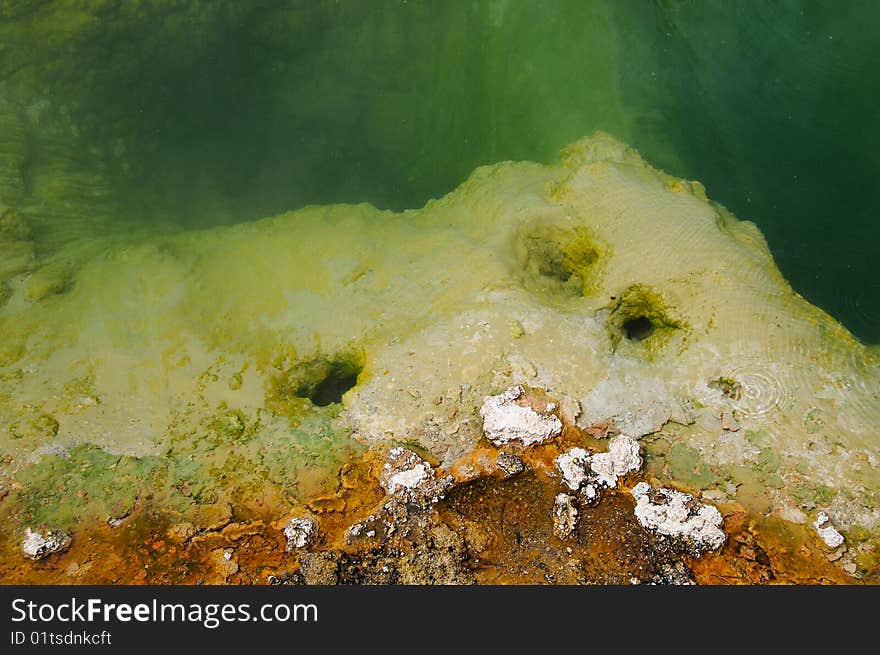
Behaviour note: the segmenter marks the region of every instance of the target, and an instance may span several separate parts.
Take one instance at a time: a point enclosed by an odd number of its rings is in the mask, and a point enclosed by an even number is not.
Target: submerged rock
[[[31,227],[22,213],[16,209],[6,208],[0,202],[0,242],[17,241],[30,241],[32,234]]]
[[[652,578],[652,584],[663,585],[692,586],[696,584],[694,580],[693,575],[682,562],[675,562],[677,563],[664,565],[659,572]]]
[[[508,453],[500,452],[496,458],[496,466],[503,472],[506,477],[511,477],[525,471],[525,465],[522,460],[514,455]]]

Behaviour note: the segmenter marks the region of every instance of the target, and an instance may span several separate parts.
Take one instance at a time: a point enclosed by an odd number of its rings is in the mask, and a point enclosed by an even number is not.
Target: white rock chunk
[[[565,483],[571,490],[576,491],[580,488],[582,484],[588,481],[590,477],[588,473],[591,456],[584,448],[575,447],[557,456],[554,461]]]
[[[449,475],[438,478],[431,464],[409,449],[401,447],[395,447],[390,450],[380,476],[380,483],[390,498],[397,502],[405,502],[424,508],[440,501],[452,486],[454,481],[453,477]]]
[[[634,439],[625,435],[620,435],[610,440],[608,452],[591,455],[587,450],[577,447],[571,449],[556,457],[554,461],[566,485],[573,491],[581,490],[586,500],[596,499],[599,490],[606,487],[616,488],[618,478],[631,471],[638,471],[642,465],[639,443]]]
[[[631,471],[638,471],[642,465],[642,460],[640,456],[640,448],[637,440],[625,435],[619,435],[610,441],[608,452],[594,455],[590,461],[590,468],[597,477],[597,482],[611,488],[616,488],[618,478]]]
[[[44,558],[53,553],[61,551],[67,548],[71,542],[71,537],[67,534],[58,530],[50,530],[44,535],[29,528],[26,528],[26,535],[21,547],[22,551],[27,558],[37,561]]]
[[[816,521],[811,524],[814,528],[827,547],[833,549],[838,547],[844,543],[844,537],[833,525],[830,518],[825,511],[819,511]]]
[[[528,406],[521,405],[516,402],[526,393],[521,385],[514,385],[501,394],[486,397],[479,413],[483,420],[483,431],[489,441],[498,446],[514,441],[518,441],[527,446],[543,442],[560,434],[563,426],[559,418],[551,413],[555,406],[551,402],[541,414]]]
[[[395,447],[390,450],[380,477],[380,483],[388,495],[406,494],[414,491],[434,478],[434,472],[431,466],[414,452],[402,447]]]
[[[632,494],[637,500],[635,514],[641,525],[662,535],[683,539],[697,550],[715,550],[723,545],[727,537],[721,528],[723,520],[719,510],[713,506],[701,504],[692,495],[664,488],[653,491],[650,485],[641,481],[632,490]]]
[[[315,536],[317,526],[315,520],[310,517],[298,517],[291,519],[283,531],[287,541],[287,550],[291,551],[308,547],[312,542]]]

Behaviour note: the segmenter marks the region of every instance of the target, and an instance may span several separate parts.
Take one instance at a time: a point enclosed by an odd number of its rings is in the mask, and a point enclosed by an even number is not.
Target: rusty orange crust
[[[619,490],[605,490],[597,504],[580,508],[578,528],[572,537],[562,541],[552,534],[552,498],[563,489],[552,459],[571,444],[599,448],[594,438],[568,426],[557,442],[511,453],[523,460],[525,471],[508,477],[494,464],[500,450],[485,444],[449,468],[456,486],[428,512],[425,524],[451,530],[464,545],[462,567],[476,584],[646,584],[659,569],[683,565],[697,584],[879,584],[880,576],[876,570],[859,580],[848,575],[829,560],[809,527],[749,514],[738,503],[720,504],[728,540],[719,551],[695,557],[670,551],[638,523],[633,512],[634,500],[627,490],[636,479],[624,479]],[[198,506],[186,516],[157,507],[138,507],[119,528],[100,523],[80,525],[68,550],[35,562],[25,559],[7,533],[0,537],[0,578],[4,584],[264,584],[286,580],[299,581],[303,552],[287,552],[283,528],[290,517],[308,512],[318,520],[318,536],[310,551],[343,554],[358,572],[343,580],[350,583],[371,582],[367,572],[382,548],[386,560],[423,546],[418,535],[394,540],[393,548],[381,544],[351,545],[344,538],[345,529],[375,511],[385,496],[378,482],[384,453],[373,450],[339,470],[334,492],[312,497],[303,507],[293,508],[269,494],[260,506],[237,506],[234,501]]]

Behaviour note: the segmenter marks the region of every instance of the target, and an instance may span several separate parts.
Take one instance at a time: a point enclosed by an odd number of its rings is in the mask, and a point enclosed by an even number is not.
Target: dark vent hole
[[[308,397],[317,406],[327,406],[334,403],[338,403],[342,401],[342,396],[357,384],[358,373],[351,370],[351,367],[346,366],[344,367],[334,367],[326,378],[313,387]]]
[[[646,317],[640,316],[625,321],[622,326],[623,331],[627,338],[632,341],[642,341],[646,339],[653,333],[654,327],[653,323]]]

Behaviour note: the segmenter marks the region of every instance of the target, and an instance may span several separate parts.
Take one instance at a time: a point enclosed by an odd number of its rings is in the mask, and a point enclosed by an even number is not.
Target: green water
[[[798,292],[839,319],[862,341],[880,342],[880,283],[873,263],[880,257],[880,232],[873,189],[880,173],[880,122],[878,118],[880,39],[876,35],[880,3],[648,0],[259,1],[244,3],[213,2],[16,0],[0,4],[0,92],[21,124],[22,138],[4,137],[0,111],[0,201],[27,208],[45,249],[69,233],[59,226],[75,214],[79,232],[158,223],[194,227],[250,220],[309,204],[367,201],[385,209],[416,207],[455,188],[476,166],[513,158],[552,162],[561,146],[601,128],[628,142],[654,164],[707,185],[708,195],[761,227],[784,275]]]
[[[877,101],[880,96],[880,39],[870,25],[880,24],[880,4],[868,1],[822,2],[657,2],[649,12],[643,2],[621,2],[617,24],[630,56],[622,76],[625,104],[654,107],[656,121],[637,130],[636,143],[663,166],[663,143],[671,144],[682,165],[674,172],[705,182],[709,196],[725,204],[739,216],[756,222],[766,237],[781,270],[797,291],[841,320],[857,336],[869,342],[880,342],[880,281],[875,264],[880,254],[880,224],[873,182],[880,171],[880,125]],[[643,65],[655,58],[656,84],[644,85]]]

